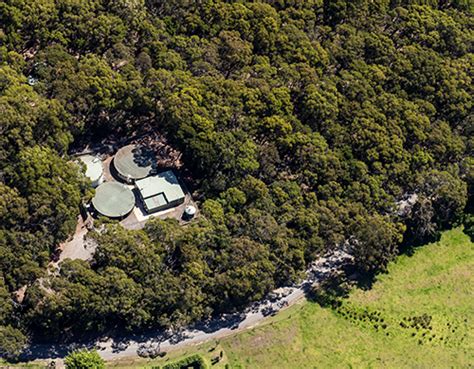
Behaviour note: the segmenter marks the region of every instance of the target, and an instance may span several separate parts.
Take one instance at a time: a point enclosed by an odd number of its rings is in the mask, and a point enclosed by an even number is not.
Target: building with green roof
[[[135,185],[138,190],[141,199],[147,212],[151,213],[164,210],[180,205],[185,201],[185,194],[178,180],[172,171],[168,170],[159,174],[135,181]]]

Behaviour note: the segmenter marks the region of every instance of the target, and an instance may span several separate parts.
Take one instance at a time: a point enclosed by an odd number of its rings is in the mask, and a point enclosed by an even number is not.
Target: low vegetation
[[[105,362],[96,351],[80,350],[71,352],[65,359],[64,362],[66,369],[105,369]]]
[[[196,355],[189,356],[182,359],[178,361],[166,364],[161,368],[164,369],[209,369],[209,366],[201,355],[195,354]]]

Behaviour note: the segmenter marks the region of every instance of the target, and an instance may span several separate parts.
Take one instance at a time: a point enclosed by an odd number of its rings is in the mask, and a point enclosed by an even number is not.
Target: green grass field
[[[370,291],[354,290],[339,312],[322,308],[313,303],[307,303],[284,320],[226,339],[222,343],[232,368],[414,368],[463,368],[474,367],[474,339],[472,331],[474,319],[474,246],[460,230],[456,229],[445,233],[440,242],[417,249],[413,256],[402,256],[389,266],[388,274],[381,275]],[[426,314],[430,324],[425,324],[420,317]],[[419,320],[418,329],[411,327]]]
[[[440,242],[424,246],[416,250],[413,256],[402,256],[389,266],[388,273],[379,276],[370,291],[354,290],[338,311],[321,307],[315,303],[307,302],[294,306],[252,330],[237,334],[215,342],[209,342],[198,347],[170,354],[172,358],[182,355],[199,352],[209,359],[223,351],[224,359],[212,368],[245,368],[252,369],[347,368],[474,368],[474,336],[472,332],[474,317],[474,246],[459,228],[444,233]],[[124,367],[145,367],[153,363],[142,361],[131,361],[111,364]]]

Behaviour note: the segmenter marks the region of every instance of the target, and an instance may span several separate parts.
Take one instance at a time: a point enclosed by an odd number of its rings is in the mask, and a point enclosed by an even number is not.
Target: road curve
[[[166,335],[166,332],[158,331],[141,336],[122,337],[119,341],[115,339],[109,339],[105,341],[97,341],[86,345],[72,344],[33,344],[26,351],[22,357],[23,360],[28,361],[37,359],[46,360],[55,360],[64,358],[71,350],[84,347],[97,349],[101,357],[107,361],[137,356],[139,352],[150,352],[154,350],[169,351],[202,343],[212,339],[217,339],[249,329],[260,323],[270,315],[274,315],[277,311],[293,305],[304,298],[309,287],[327,278],[340,270],[342,266],[352,262],[352,257],[342,250],[338,250],[316,260],[310,267],[306,273],[306,278],[298,286],[281,288],[272,292],[267,300],[254,304],[241,314],[225,315],[207,322],[202,322],[195,327],[186,329],[178,335]]]

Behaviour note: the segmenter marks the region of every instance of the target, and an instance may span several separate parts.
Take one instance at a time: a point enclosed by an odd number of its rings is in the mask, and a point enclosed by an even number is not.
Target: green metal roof
[[[129,213],[133,208],[135,204],[135,197],[131,189],[121,183],[115,182],[106,182],[97,187],[94,198],[92,200],[92,204],[97,211],[103,215],[113,218],[123,217]]]
[[[120,176],[124,179],[140,179],[148,176],[155,167],[157,162],[155,153],[152,150],[142,146],[134,145],[127,145],[118,150],[113,159],[113,164]]]
[[[144,199],[144,203],[147,209],[151,211],[155,209],[157,209],[166,206],[168,203],[164,194],[160,192],[160,194]]]
[[[145,199],[163,193],[168,203],[186,197],[176,177],[173,172],[169,170],[156,175],[152,176],[142,179],[136,181],[136,186],[139,190],[141,196]]]

